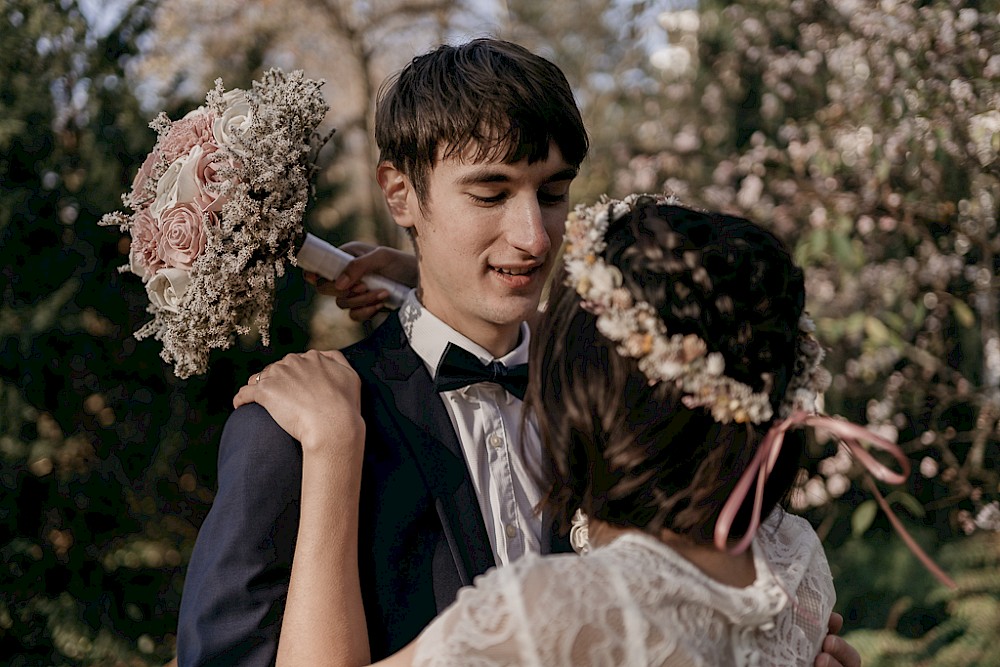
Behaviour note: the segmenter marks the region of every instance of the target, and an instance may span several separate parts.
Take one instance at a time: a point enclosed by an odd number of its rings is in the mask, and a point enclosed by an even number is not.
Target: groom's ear
[[[391,162],[383,161],[377,166],[376,175],[377,181],[382,191],[391,215],[397,224],[405,228],[412,228],[415,223],[415,212],[419,210],[419,205],[416,192],[409,178]]]

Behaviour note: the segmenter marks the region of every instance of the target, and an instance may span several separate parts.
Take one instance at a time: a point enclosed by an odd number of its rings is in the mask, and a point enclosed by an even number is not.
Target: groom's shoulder
[[[350,364],[360,373],[373,367],[388,355],[395,355],[403,348],[408,346],[408,341],[397,316],[393,311],[370,335],[340,350]]]
[[[239,406],[227,419],[220,441],[218,453],[218,467],[220,491],[225,487],[237,491],[241,497],[250,497],[268,490],[273,491],[298,488],[301,481],[302,452],[298,442],[282,428],[278,424],[263,406],[255,403]]]
[[[294,440],[289,434],[281,428],[262,404],[250,403],[239,407],[231,413],[225,424],[222,438],[223,442],[239,442],[244,449],[256,447],[258,442],[263,447],[267,447],[269,443],[285,440]]]

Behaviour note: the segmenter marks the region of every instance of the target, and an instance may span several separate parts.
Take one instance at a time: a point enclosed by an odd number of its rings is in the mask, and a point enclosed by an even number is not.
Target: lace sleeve
[[[760,537],[774,572],[792,599],[788,612],[778,618],[778,635],[789,652],[789,660],[794,656],[817,656],[823,640],[828,632],[828,623],[836,598],[832,576],[822,544],[809,523],[801,517],[777,511],[761,530]]]
[[[797,606],[794,606],[796,622],[808,641],[817,648],[815,653],[819,654],[819,648],[828,632],[828,623],[836,598],[831,571],[823,548],[817,536],[810,530],[815,540],[815,546],[805,574],[796,592]]]
[[[427,627],[418,638],[412,667],[441,667],[455,665],[468,665],[472,667],[488,667],[504,665],[527,664],[520,655],[521,651],[518,641],[520,633],[518,626],[524,618],[512,611],[510,586],[514,583],[505,570],[495,569],[476,579],[474,585],[460,590],[456,601]]]

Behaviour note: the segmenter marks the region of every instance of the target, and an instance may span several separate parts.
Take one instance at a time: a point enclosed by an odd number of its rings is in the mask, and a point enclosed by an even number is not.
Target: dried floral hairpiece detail
[[[784,420],[799,410],[809,414],[817,414],[820,409],[820,398],[833,381],[830,373],[821,364],[825,356],[825,352],[814,335],[816,325],[806,313],[800,317],[793,371],[782,402],[779,407],[779,417]]]
[[[705,407],[719,423],[764,423],[771,419],[773,412],[767,393],[753,391],[751,387],[726,375],[723,357],[719,352],[709,353],[705,341],[695,335],[670,334],[650,303],[635,299],[623,284],[622,274],[616,267],[608,265],[600,256],[606,247],[605,234],[611,222],[630,212],[640,198],[649,198],[659,205],[684,205],[674,196],[633,194],[622,200],[603,198],[593,206],[579,205],[567,218],[564,259],[567,275],[565,284],[575,289],[582,300],[581,307],[597,316],[597,330],[617,345],[619,354],[638,360],[638,366],[651,383],[674,382],[684,393],[683,402],[688,408]],[[829,375],[819,366],[824,353],[812,334],[814,326],[807,316],[800,319],[794,375],[780,409],[782,418],[796,410],[815,412],[818,397],[829,383]]]
[[[150,301],[147,310],[155,317],[134,334],[139,339],[151,336],[163,343],[161,358],[174,365],[174,373],[182,379],[206,371],[210,349],[230,347],[236,335],[258,330],[267,345],[276,278],[284,274],[285,261],[294,261],[303,236],[302,220],[316,169],[316,154],[329,138],[316,133],[329,108],[320,91],[323,82],[305,78],[300,70],[289,74],[272,68],[249,90],[224,90],[220,79],[207,95],[206,104],[173,122],[161,112],[150,125],[159,136],[123,201],[133,213],[114,212],[103,217],[101,225],[117,225],[131,236],[128,265],[121,268],[142,278]]]

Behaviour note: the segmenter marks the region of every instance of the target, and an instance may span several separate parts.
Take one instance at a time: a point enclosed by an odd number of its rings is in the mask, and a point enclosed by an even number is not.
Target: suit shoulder
[[[341,351],[349,361],[355,358],[361,358],[372,355],[378,355],[384,349],[394,349],[406,343],[407,339],[396,312],[392,312],[371,334],[346,347],[342,348]]]
[[[290,435],[280,427],[267,410],[261,405],[254,402],[238,407],[229,417],[225,425],[223,437],[227,434],[234,435],[254,440],[275,439],[293,439]]]
[[[254,476],[253,470],[260,475],[277,474],[281,471],[300,470],[302,461],[301,445],[279,425],[262,405],[251,403],[240,407],[232,413],[227,421],[221,437],[219,452],[219,462],[220,476],[224,471],[241,470],[244,475]]]
[[[370,336],[340,350],[348,362],[360,376],[364,384],[369,384],[377,381],[378,369],[387,365],[392,368],[401,351],[409,346],[408,340],[396,313],[394,311]]]

